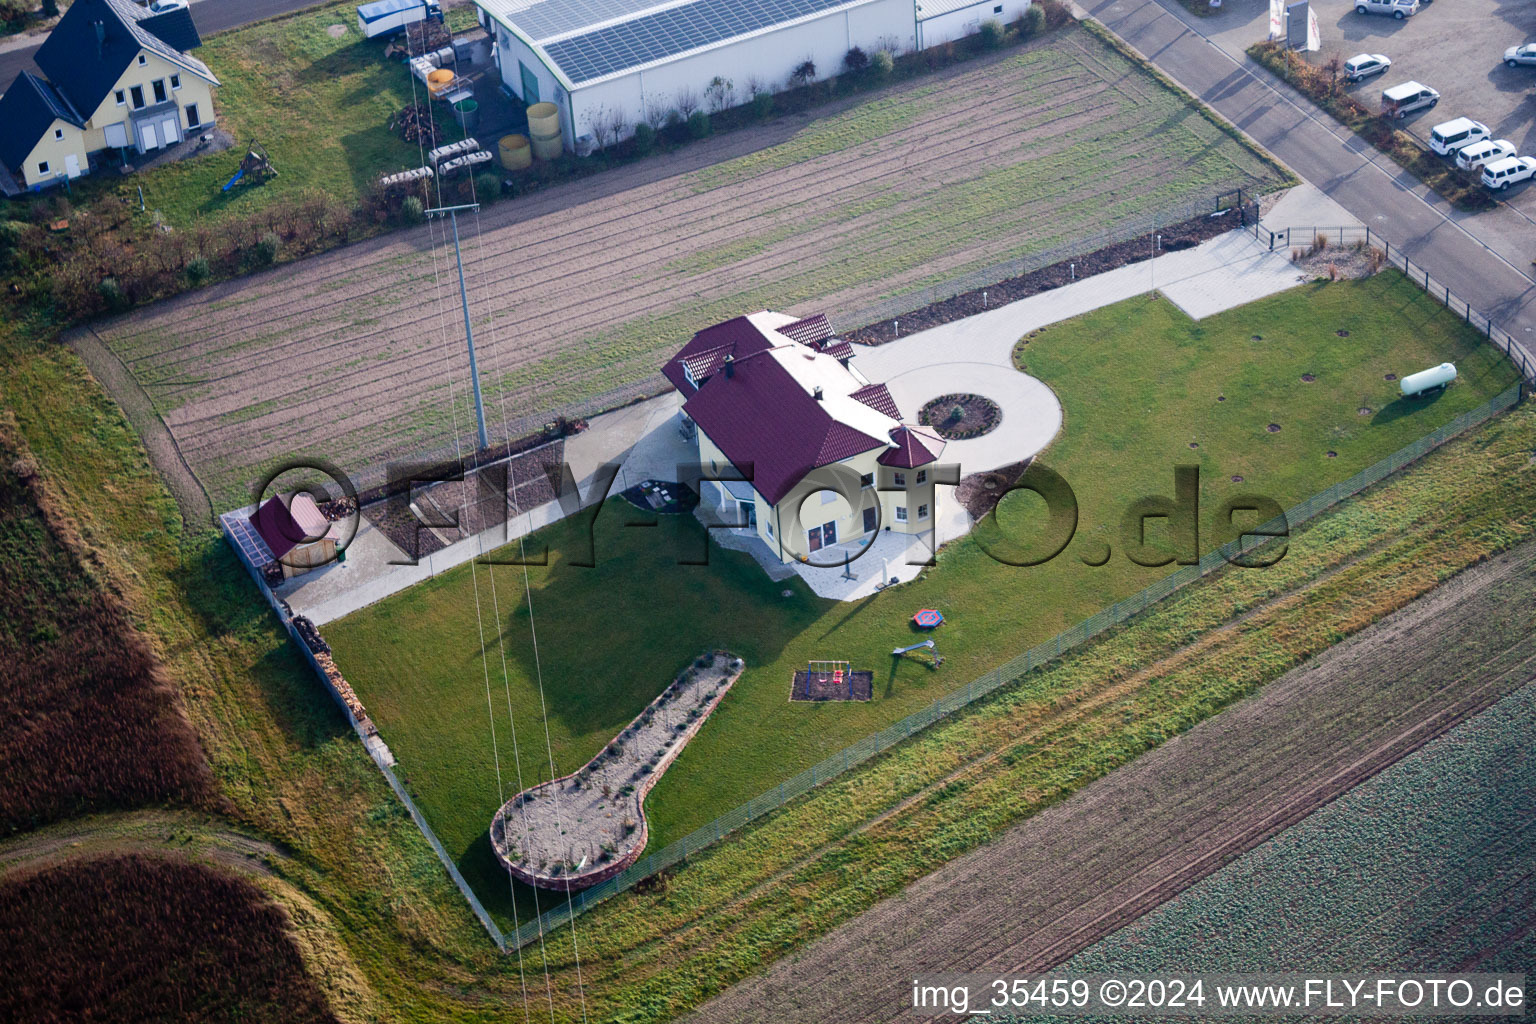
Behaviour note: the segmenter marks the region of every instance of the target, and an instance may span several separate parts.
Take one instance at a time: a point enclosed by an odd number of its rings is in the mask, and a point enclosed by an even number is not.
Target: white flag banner
[[[1320,50],[1320,30],[1315,8],[1309,7],[1308,13],[1306,50],[1310,52]]]
[[[1271,41],[1282,39],[1285,33],[1284,18],[1285,0],[1270,0],[1269,37]]]

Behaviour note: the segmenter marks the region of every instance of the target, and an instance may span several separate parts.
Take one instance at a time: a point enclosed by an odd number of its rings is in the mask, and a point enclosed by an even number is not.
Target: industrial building
[[[550,102],[558,106],[561,132],[566,150],[607,134],[604,127],[622,125],[622,136],[632,133],[634,125],[692,105],[705,111],[748,101],[754,91],[782,91],[797,68],[810,60],[821,79],[839,73],[848,50],[906,52],[973,32],[984,18],[1009,20],[1023,14],[1030,0],[750,0],[476,0],[481,21],[495,40],[496,56],[504,86],[526,103]]]

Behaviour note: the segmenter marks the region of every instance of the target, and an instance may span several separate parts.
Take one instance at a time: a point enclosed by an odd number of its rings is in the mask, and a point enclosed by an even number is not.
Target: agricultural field
[[[32,485],[37,465],[19,457],[0,422],[0,665],[0,719],[8,724],[0,733],[0,836],[84,812],[170,802],[206,806],[213,798],[213,780],[174,690],[115,598],[103,590],[38,506],[39,494]]]
[[[217,1021],[272,1020],[308,1024],[336,1021],[319,986],[307,975],[301,950],[291,937],[292,921],[253,884],[206,866],[130,854],[69,861],[23,877],[0,879],[0,961],[6,964],[7,984],[0,987],[0,1020],[24,1022]]]
[[[1246,855],[1157,910],[1069,960],[1064,968],[1079,972],[1114,970],[1149,974],[1176,965],[1182,970],[1220,972],[1305,971],[1332,964],[1363,972],[1461,971],[1526,973],[1536,960],[1536,934],[1530,912],[1536,904],[1536,828],[1536,762],[1530,747],[1536,727],[1536,687],[1527,686]],[[1531,677],[1536,623],[1529,610],[1536,577],[1528,569],[1521,584],[1506,595],[1524,606],[1523,622],[1503,619],[1524,652],[1526,678]],[[1460,644],[1442,634],[1439,647],[1460,652]],[[1212,944],[1207,937],[1219,931],[1224,941]]]
[[[996,563],[970,539],[949,546],[917,581],[855,605],[820,600],[794,580],[789,599],[747,556],[715,550],[709,567],[678,565],[705,551],[704,531],[693,519],[661,517],[654,529],[629,529],[636,514],[615,500],[595,519],[595,569],[572,567],[573,555],[587,556],[587,523],[567,519],[531,541],[550,548],[550,566],[528,571],[536,620],[531,622],[521,568],[462,566],[325,627],[338,664],[371,712],[435,830],[487,903],[511,918],[505,874],[491,856],[486,828],[499,805],[494,766],[517,742],[517,789],[557,775],[590,759],[699,649],[726,648],[746,659],[746,672],[647,801],[653,848],[659,848],[841,748],[948,693],[1012,656],[1154,582],[1170,570],[1138,566],[1119,555],[1099,569],[1078,560],[1098,537],[1114,540],[1121,512],[1135,496],[1172,492],[1172,466],[1196,462],[1202,470],[1202,507],[1213,510],[1230,493],[1258,490],[1287,507],[1358,471],[1508,387],[1515,376],[1496,350],[1394,271],[1367,280],[1305,286],[1196,323],[1158,297],[1139,297],[1036,333],[1022,349],[1027,366],[1062,398],[1068,427],[1042,458],[1071,482],[1080,503],[1079,543],[1047,565],[1024,570]],[[875,699],[862,705],[789,704],[790,674],[810,660],[830,658],[875,671]],[[1393,402],[1392,367],[1431,364],[1452,357],[1464,381],[1432,402]],[[912,635],[909,615],[922,606],[944,611],[942,671],[889,658],[890,647]],[[1034,529],[1032,496],[1007,497],[998,517],[1009,528]],[[492,748],[486,686],[515,719],[515,732],[498,710],[499,749]],[[1168,369],[1187,374],[1191,386],[1174,395],[1159,382]],[[1204,550],[1226,541],[1207,520]],[[1112,349],[1099,342],[1111,333],[1127,342]],[[529,625],[538,629],[537,668]],[[1146,409],[1130,424],[1123,410]]]
[[[1015,50],[700,144],[493,207],[462,225],[468,286],[492,434],[517,433],[568,404],[655,377],[663,357],[702,327],[757,308],[841,313],[1007,259],[1051,249],[1242,187],[1262,191],[1285,175],[1207,114],[1084,28],[1070,27]],[[458,332],[453,258],[439,223],[184,296],[93,328],[144,391],[219,509],[241,504],[261,467],[298,454],[321,455],[356,473],[398,455],[443,450],[471,430],[465,351]]]
[[[1507,854],[1508,844],[1491,840],[1521,818],[1489,791],[1503,788],[1507,806],[1531,771],[1528,757],[1497,764],[1529,720],[1536,672],[1536,544],[1527,543],[1468,570],[1269,684],[1260,692],[1019,825],[705,1007],[698,1020],[740,1023],[767,1018],[759,1008],[818,1007],[837,1020],[898,1020],[908,996],[906,979],[942,962],[1006,976],[1066,967],[1069,971],[1446,969],[1467,961],[1457,954],[1425,964],[1407,948],[1359,949],[1361,935],[1399,913],[1414,897],[1378,900],[1383,891],[1428,896],[1408,883],[1413,857],[1443,840],[1447,817],[1469,826],[1465,843],[1446,843],[1430,861],[1448,878],[1460,871],[1456,856],[1481,844]],[[1422,807],[1399,781],[1408,765],[1447,762],[1461,762],[1445,781],[1425,787]],[[1263,852],[1279,843],[1301,854],[1289,862],[1305,879],[1243,866],[1275,860]],[[1320,579],[1285,598],[1335,603],[1344,592]],[[1397,794],[1390,826],[1378,806],[1358,808],[1365,794],[1385,787]],[[803,970],[806,963],[880,963],[883,970],[829,974]],[[1503,746],[1467,745],[1465,738],[1499,716]],[[1321,931],[1299,933],[1292,915],[1301,893]],[[1358,899],[1338,890],[1363,878],[1383,880],[1380,888]],[[1408,841],[1419,811],[1439,806],[1434,827]],[[1172,657],[1145,672],[1184,677],[1190,663]],[[1222,657],[1231,633],[1202,643],[1202,655]],[[1348,857],[1332,845],[1316,836],[1354,834]],[[1461,776],[1471,760],[1489,769],[1475,787]],[[1212,933],[1232,938],[1237,950],[1208,951]],[[1501,699],[1505,701],[1449,735],[1435,736]],[[1289,825],[1291,829],[1224,870],[1217,870]],[[1271,628],[1260,624],[1243,642],[1261,643]],[[1409,759],[1371,782],[1359,783],[1407,754]],[[1294,959],[1265,960],[1281,944]],[[1355,939],[1323,944],[1324,933]],[[1487,867],[1487,854],[1465,862]],[[1305,958],[1318,949],[1341,955]],[[1176,908],[1205,907],[1204,916]],[[1272,615],[1272,601],[1256,617]]]

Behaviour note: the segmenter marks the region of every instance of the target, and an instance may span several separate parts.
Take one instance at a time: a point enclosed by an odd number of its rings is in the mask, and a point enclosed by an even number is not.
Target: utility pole
[[[469,363],[477,421],[479,448],[483,450],[489,447],[489,443],[472,331],[457,225],[457,211],[478,211],[479,203],[447,207],[435,208],[424,211],[427,216],[439,216],[445,214],[449,216],[452,227],[464,324],[468,349]]]

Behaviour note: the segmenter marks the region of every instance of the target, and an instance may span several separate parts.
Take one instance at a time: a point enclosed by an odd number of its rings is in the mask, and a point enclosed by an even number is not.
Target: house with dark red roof
[[[853,365],[853,346],[837,338],[825,315],[802,319],[764,310],[700,330],[661,370],[683,398],[683,414],[696,428],[700,462],[718,479],[703,482],[701,498],[730,520],[756,532],[781,560],[833,564],[883,530],[919,535],[934,529],[935,490],[932,470],[945,445],[930,429],[905,421],[886,385],[866,380]]]

